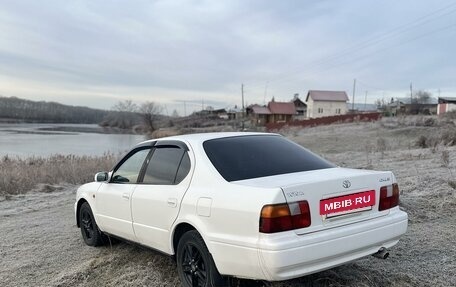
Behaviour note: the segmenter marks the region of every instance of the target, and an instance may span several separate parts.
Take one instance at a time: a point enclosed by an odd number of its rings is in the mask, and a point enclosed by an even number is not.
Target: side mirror
[[[96,182],[105,182],[107,181],[109,177],[107,172],[100,172],[96,173],[94,178]]]

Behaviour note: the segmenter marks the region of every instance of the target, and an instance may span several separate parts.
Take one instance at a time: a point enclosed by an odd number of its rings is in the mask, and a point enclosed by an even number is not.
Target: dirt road
[[[456,160],[456,149],[444,147],[450,152],[450,167],[441,167],[441,150],[433,151],[429,149],[407,148],[409,144],[400,140],[387,142],[388,146],[386,153],[364,150],[363,139],[368,138],[375,144],[376,138],[392,136],[387,129],[379,134],[378,129],[374,131],[369,124],[359,125],[352,124],[293,132],[289,136],[318,152],[339,165],[391,170],[397,175],[401,191],[401,207],[409,213],[410,221],[409,230],[397,246],[391,249],[390,259],[384,260],[368,257],[350,264],[302,278],[265,285],[267,286],[456,286],[456,190],[449,186]],[[87,247],[82,242],[79,230],[75,228],[73,206],[76,186],[66,186],[62,191],[47,193],[30,193],[0,201],[0,286],[179,286],[175,265],[172,259],[149,250],[123,243],[117,243],[111,246],[96,248]],[[259,282],[241,282],[241,286],[264,286]],[[352,138],[342,138],[348,131]],[[329,143],[322,146],[319,142]]]
[[[103,286],[107,285],[130,286],[166,286],[179,284],[173,261],[167,257],[148,250],[122,243],[116,243],[112,247],[90,248],[83,244],[79,230],[75,227],[73,209],[76,187],[67,187],[64,191],[46,194],[35,193],[17,197],[13,200],[0,202],[0,278],[0,286]]]

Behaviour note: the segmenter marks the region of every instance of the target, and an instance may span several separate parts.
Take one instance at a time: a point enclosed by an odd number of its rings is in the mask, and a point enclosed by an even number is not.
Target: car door
[[[181,142],[167,141],[163,143],[158,142],[154,147],[151,156],[140,183],[136,187],[132,196],[132,210],[133,228],[139,242],[146,245],[167,253],[171,252],[169,244],[170,229],[177,217],[182,199],[189,186],[191,178],[191,156],[186,145]]]
[[[124,157],[120,163],[114,168],[109,182],[103,183],[98,190],[96,196],[96,213],[97,223],[103,231],[129,240],[136,240],[132,226],[131,207],[131,196],[133,191],[137,184],[139,176],[151,150],[151,147],[142,147],[132,151]]]

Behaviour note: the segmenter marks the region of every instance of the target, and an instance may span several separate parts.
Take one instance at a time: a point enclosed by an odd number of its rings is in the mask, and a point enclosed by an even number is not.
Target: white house
[[[330,116],[346,114],[347,112],[347,106],[346,104],[349,99],[345,91],[327,91],[309,90],[306,98],[307,110],[307,118],[314,118]]]
[[[456,110],[456,97],[439,97],[438,99],[438,103],[437,114],[439,115],[448,112]]]

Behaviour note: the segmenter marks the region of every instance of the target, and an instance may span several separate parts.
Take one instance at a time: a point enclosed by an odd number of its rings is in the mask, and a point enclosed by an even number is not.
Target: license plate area
[[[372,209],[376,202],[375,193],[375,189],[367,191],[340,196],[320,200],[320,215],[326,218],[334,217]]]

